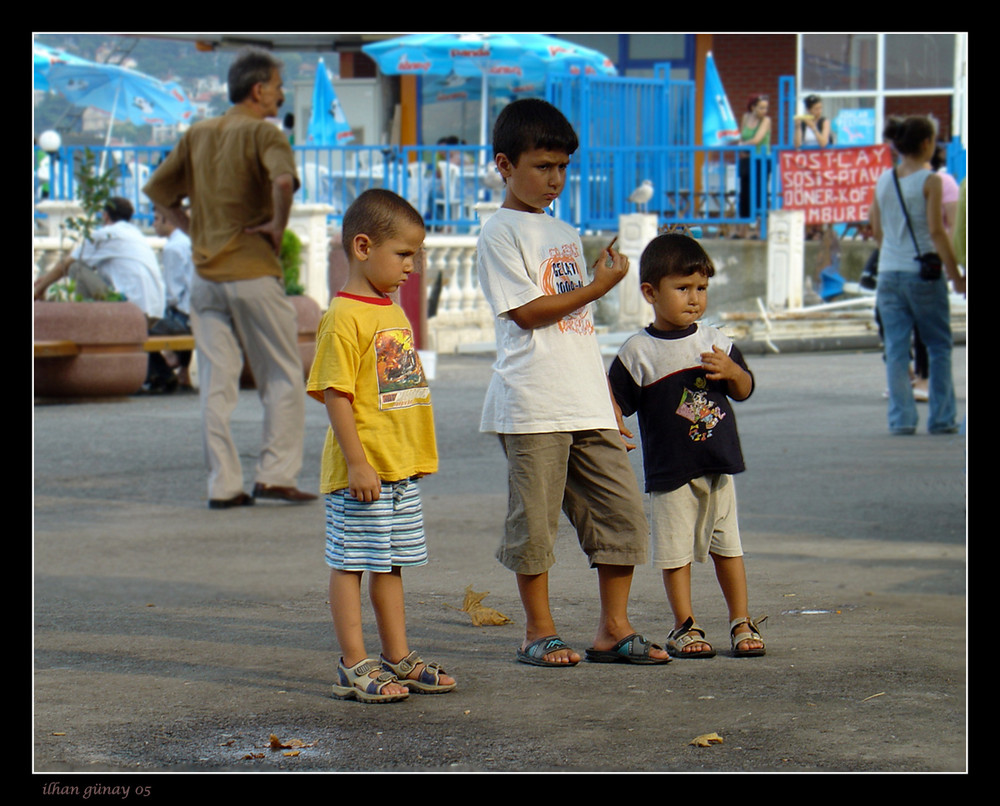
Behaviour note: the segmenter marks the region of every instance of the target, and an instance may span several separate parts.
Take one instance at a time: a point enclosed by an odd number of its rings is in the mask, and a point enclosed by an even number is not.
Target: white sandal
[[[766,614],[755,622],[748,617],[734,619],[730,624],[732,651],[733,657],[758,657],[766,654],[763,640],[760,634],[758,625],[763,623],[767,618]],[[737,648],[739,644],[748,640],[758,641],[763,645],[755,648],[741,650]],[[744,624],[749,625],[750,631],[740,633],[738,637],[735,632],[736,628]]]
[[[332,696],[338,699],[355,699],[363,703],[376,703],[396,701],[406,699],[409,695],[409,690],[395,694],[383,694],[383,690],[387,685],[400,682],[396,676],[383,668],[378,661],[371,659],[364,659],[352,667],[344,667],[342,659],[338,666],[339,683],[332,686]]]

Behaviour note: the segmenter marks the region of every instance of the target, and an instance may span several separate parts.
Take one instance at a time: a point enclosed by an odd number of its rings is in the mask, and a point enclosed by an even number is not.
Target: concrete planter
[[[303,366],[304,378],[308,378],[316,349],[316,337],[323,312],[319,304],[311,297],[304,295],[288,297],[296,310],[298,329],[298,343]]]
[[[39,397],[121,396],[135,394],[145,381],[149,358],[143,347],[147,334],[147,321],[143,312],[134,304],[127,302],[62,302],[34,301],[34,338],[36,343],[47,341],[68,341],[80,346],[78,355],[34,358],[34,394]]]

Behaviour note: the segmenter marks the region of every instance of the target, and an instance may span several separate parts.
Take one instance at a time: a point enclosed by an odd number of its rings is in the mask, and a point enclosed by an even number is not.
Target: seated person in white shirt
[[[80,243],[52,269],[35,282],[34,298],[43,299],[48,286],[68,275],[77,281],[77,289],[85,296],[100,300],[113,290],[140,308],[151,322],[163,317],[165,302],[164,282],[155,254],[140,230],[130,222],[134,210],[132,204],[124,197],[111,197],[103,209],[103,226],[94,231],[87,240]]]
[[[166,305],[163,317],[150,328],[150,333],[157,335],[171,335],[190,334],[190,296],[194,267],[190,237],[170,219],[159,206],[154,206],[153,228],[157,235],[167,239],[161,252],[162,270],[165,285]],[[170,387],[174,368],[177,368],[177,379],[181,387],[191,387],[189,372],[191,351],[151,354],[151,381],[154,371]]]

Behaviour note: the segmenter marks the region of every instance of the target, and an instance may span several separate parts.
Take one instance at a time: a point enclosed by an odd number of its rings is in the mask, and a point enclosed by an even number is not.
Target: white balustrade
[[[494,336],[492,315],[479,286],[476,265],[476,236],[445,235],[429,234],[424,242],[426,286],[430,294],[441,275],[441,289],[436,315],[428,320],[428,349],[440,352],[455,352],[464,344],[493,341]]]
[[[429,234],[424,242],[426,293],[431,294],[440,273],[441,277],[441,292],[436,315],[428,321],[428,349],[440,352],[453,352],[470,343],[490,343],[494,338],[492,314],[479,286],[476,267],[476,235]],[[326,262],[328,258],[329,230],[317,225],[317,219],[325,220],[326,210],[317,205],[292,217],[291,224],[303,242],[303,268],[301,278],[308,294],[326,306]],[[57,231],[33,237],[33,278],[38,278],[74,246],[74,235]],[[158,255],[166,239],[148,234],[148,242]]]

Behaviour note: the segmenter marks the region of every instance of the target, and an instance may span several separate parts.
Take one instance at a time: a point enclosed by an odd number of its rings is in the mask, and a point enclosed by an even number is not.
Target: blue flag
[[[724,89],[711,52],[706,56],[706,65],[704,87],[702,141],[705,146],[716,146],[729,145],[739,137],[739,129]]]
[[[330,146],[347,144],[353,141],[354,137],[336,95],[322,57],[318,62],[312,102],[312,112],[308,128],[306,145],[315,146]]]

